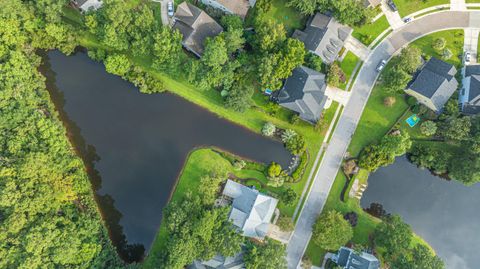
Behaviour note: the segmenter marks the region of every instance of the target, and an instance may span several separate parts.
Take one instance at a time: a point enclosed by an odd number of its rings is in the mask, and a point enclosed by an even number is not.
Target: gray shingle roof
[[[292,37],[300,40],[304,43],[306,48],[321,57],[324,62],[329,63],[333,62],[336,58],[344,43],[354,29],[347,26],[342,25],[333,18],[325,14],[317,13],[316,15],[310,18],[304,31],[297,30],[293,33]]]
[[[322,111],[327,100],[325,93],[326,86],[325,75],[309,68],[302,66],[293,70],[292,74],[286,81],[278,96],[279,104],[284,107],[299,113],[301,119],[314,123],[319,120]]]
[[[240,16],[241,18],[245,18],[250,7],[251,7],[251,3],[247,0],[202,0],[203,3],[207,5],[211,5],[214,7],[216,7],[215,3],[218,5],[222,6],[231,13]]]
[[[174,22],[173,29],[178,29],[183,36],[182,44],[189,50],[198,56],[202,56],[204,49],[204,42],[207,37],[213,37],[219,34],[223,31],[222,27],[202,10],[186,2],[182,2],[177,8],[174,18]]]
[[[267,233],[269,224],[278,202],[278,200],[263,194],[256,190],[245,186],[230,180],[228,179],[222,194],[233,199],[232,208],[229,218],[233,223],[236,226],[242,230],[244,236],[263,239]]]
[[[369,253],[363,252],[359,254],[355,253],[355,251],[349,248],[341,247],[338,253],[334,258],[339,266],[349,269],[380,269],[380,264],[377,258]]]
[[[454,77],[457,71],[455,67],[434,57],[432,57],[423,67],[419,73],[415,77],[410,84],[409,89],[418,93],[431,100],[435,106],[437,110],[441,109],[458,87],[458,83]]]
[[[464,89],[462,91],[460,98],[462,105],[462,112],[466,114],[476,114],[480,113],[480,64],[476,65],[469,65],[465,67],[465,77],[463,81],[463,85]]]
[[[225,257],[221,255],[217,255],[213,258],[211,260],[205,261],[201,261],[197,260],[192,263],[191,265],[187,266],[187,269],[244,269],[245,267],[243,260],[243,253],[241,252],[232,257]]]

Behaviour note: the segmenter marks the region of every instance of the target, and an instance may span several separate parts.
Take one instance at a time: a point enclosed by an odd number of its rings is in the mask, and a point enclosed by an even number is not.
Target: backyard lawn
[[[393,0],[396,5],[398,9],[399,13],[402,18],[414,12],[419,11],[426,8],[438,5],[447,4],[451,3],[450,2],[449,0]]]
[[[274,19],[277,23],[282,23],[289,34],[293,33],[294,29],[303,29],[305,25],[307,18],[303,15],[297,10],[293,7],[286,7],[286,0],[272,0],[271,8],[266,14],[267,17]],[[246,23],[248,25],[253,25],[253,16],[252,16],[255,12],[251,9],[248,15],[247,14]]]
[[[366,24],[360,27],[354,27],[354,32],[353,30],[352,36],[356,38],[367,46],[371,44],[376,38],[378,36],[390,26],[386,18],[386,16],[383,16],[374,22]]]
[[[346,80],[345,83],[343,83],[338,87],[345,90],[348,82],[350,78],[351,77],[355,67],[359,61],[360,60],[355,54],[350,51],[348,51],[346,56],[344,58],[340,64],[341,69],[342,69],[346,76]]]

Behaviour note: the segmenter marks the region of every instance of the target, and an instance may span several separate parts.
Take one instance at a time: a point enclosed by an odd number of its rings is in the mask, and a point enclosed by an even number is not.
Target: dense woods
[[[111,244],[106,230],[102,224],[94,199],[90,183],[82,162],[76,155],[65,135],[65,130],[55,111],[45,87],[45,80],[38,70],[42,59],[34,53],[36,48],[45,49],[58,48],[67,53],[71,52],[75,44],[69,28],[59,22],[59,11],[66,2],[60,1],[13,1],[0,1],[0,165],[0,268],[37,268],[41,267],[74,268],[100,268],[117,267],[122,265]]]

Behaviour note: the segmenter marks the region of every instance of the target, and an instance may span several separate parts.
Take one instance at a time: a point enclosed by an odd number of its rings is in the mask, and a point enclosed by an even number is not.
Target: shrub
[[[290,123],[294,125],[298,124],[300,120],[300,118],[297,114],[293,114],[290,118]]]
[[[268,176],[271,177],[275,177],[279,176],[282,172],[282,168],[281,168],[280,164],[278,164],[274,162],[272,162],[268,168],[267,171]]]
[[[282,142],[285,143],[286,143],[291,139],[296,136],[297,136],[297,134],[294,130],[290,129],[288,129],[284,131],[281,137],[282,138]]]
[[[358,216],[356,212],[352,211],[350,212],[349,212],[344,215],[344,219],[348,221],[352,227],[355,227],[357,225],[358,221]]]
[[[296,192],[291,188],[288,188],[281,192],[280,199],[285,205],[293,205],[295,202],[298,196]]]
[[[387,96],[389,97],[385,97],[383,102],[386,107],[392,107],[396,102],[396,98],[392,96]]]
[[[340,83],[344,83],[346,78],[346,77],[343,71],[340,67],[338,63],[339,62],[333,62],[329,67],[327,75],[327,81],[328,85],[335,86],[333,87],[338,87]]]
[[[280,187],[284,184],[285,180],[286,177],[283,175],[279,175],[281,176],[270,177],[266,178],[268,179],[267,185],[273,187]]]
[[[297,135],[293,137],[286,142],[286,147],[291,153],[295,155],[299,155],[303,153],[306,149],[306,143],[304,139],[301,135]]]
[[[266,136],[273,136],[274,132],[275,134],[276,129],[275,125],[270,122],[266,122],[263,127],[262,130],[262,134]]]
[[[408,96],[407,99],[407,103],[409,106],[413,106],[417,104],[417,102],[418,102],[416,98],[412,96]]]
[[[447,42],[446,42],[445,38],[441,37],[436,39],[432,42],[432,48],[436,50],[440,50],[439,51],[445,48]]]
[[[355,160],[351,159],[352,160],[345,161],[342,166],[343,167],[343,171],[346,175],[350,175],[354,172],[356,167],[357,167]]]
[[[301,156],[300,158],[300,162],[296,169],[291,175],[294,181],[298,181],[303,174],[303,173],[308,163],[308,158],[306,150]]]
[[[286,231],[288,232],[293,230],[294,229],[294,225],[292,219],[289,217],[285,216],[281,216],[278,220],[276,224],[278,226],[279,226],[282,231]]]
[[[444,60],[447,60],[451,58],[453,55],[453,54],[450,49],[446,48],[447,49],[444,49],[442,53],[442,57],[440,57]]]
[[[431,121],[425,121],[420,125],[420,129],[422,134],[427,136],[431,136],[435,134],[437,130],[437,125],[435,122]]]
[[[238,171],[243,169],[244,168],[246,164],[245,161],[241,160],[236,160],[235,162],[234,160],[233,166],[234,170]]]

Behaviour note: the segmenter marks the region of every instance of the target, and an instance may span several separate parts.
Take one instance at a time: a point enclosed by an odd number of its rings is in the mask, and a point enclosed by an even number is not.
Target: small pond
[[[86,162],[93,185],[97,192],[97,200],[110,232],[110,236],[124,258],[128,260],[136,260],[143,252],[143,247],[149,249],[160,223],[163,209],[167,204],[169,196],[189,152],[197,146],[216,146],[241,156],[266,163],[274,161],[286,166],[292,157],[281,143],[259,135],[219,117],[179,97],[168,93],[148,95],[140,93],[132,84],[106,72],[103,65],[93,61],[82,51],[68,57],[57,51],[51,51],[45,56],[42,71],[46,76],[50,94],[67,126],[70,138],[74,143],[78,152]]]
[[[406,222],[411,225],[414,231],[428,242],[445,262],[448,269],[479,269],[480,255],[478,255],[478,246],[480,246],[480,216],[479,212],[480,200],[480,185],[476,185],[467,187],[455,181],[448,181],[432,175],[428,170],[419,169],[408,161],[406,157],[399,157],[395,163],[387,167],[381,168],[376,172],[370,175],[368,188],[365,192],[361,201],[362,207],[366,208],[373,202],[381,203],[388,213],[400,214]]]

